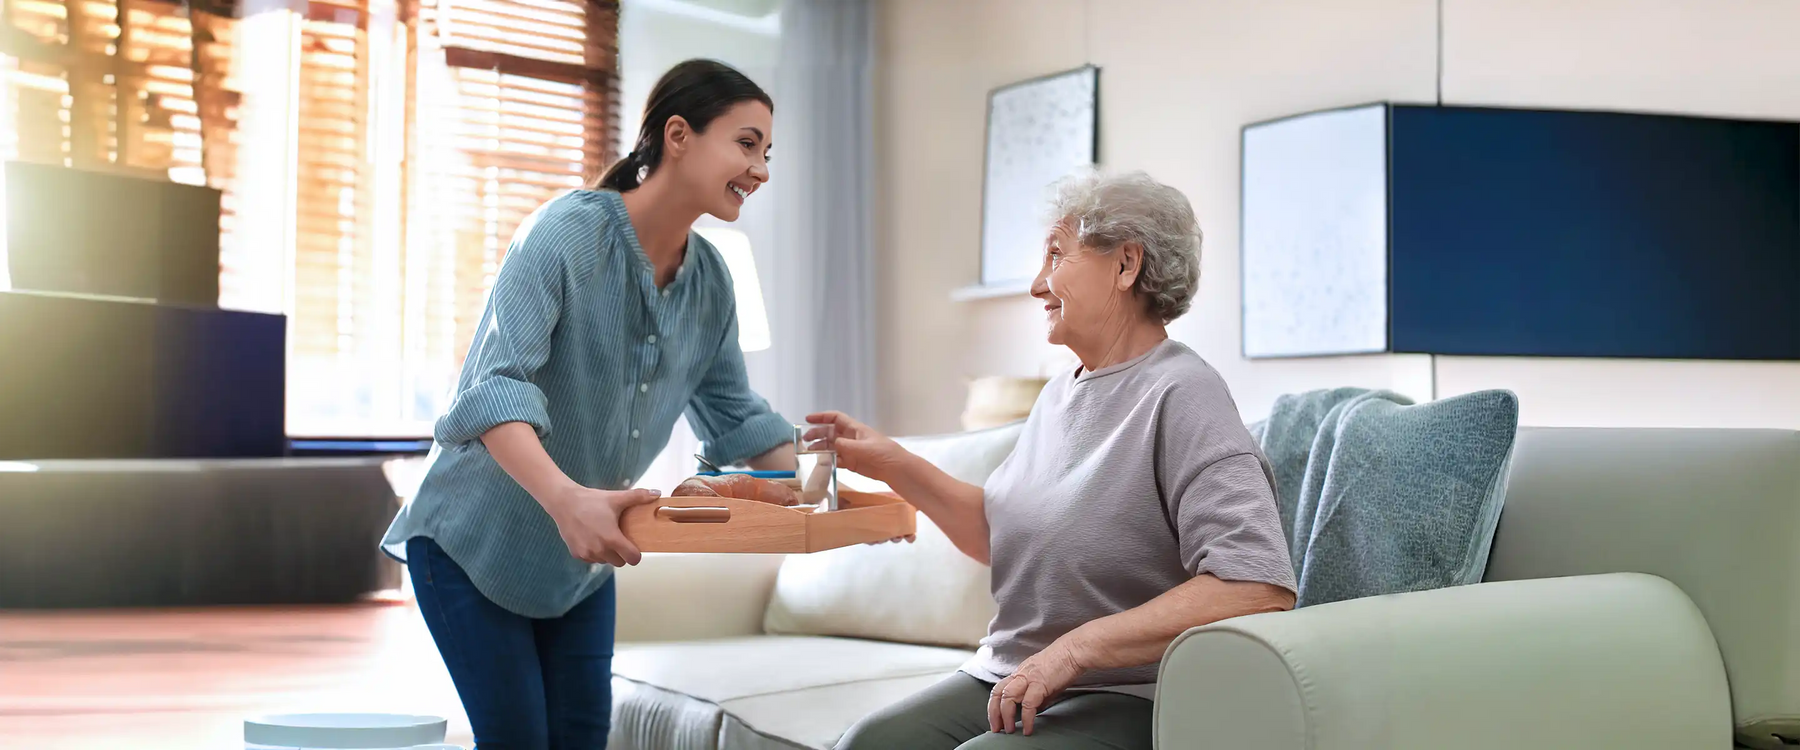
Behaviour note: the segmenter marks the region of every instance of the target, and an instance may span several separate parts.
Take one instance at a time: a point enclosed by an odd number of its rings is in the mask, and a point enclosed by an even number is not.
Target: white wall
[[[1043,342],[1038,304],[1022,297],[952,304],[947,295],[978,276],[982,142],[986,92],[998,85],[1087,63],[1101,65],[1101,160],[1112,169],[1142,169],[1188,193],[1206,231],[1200,296],[1193,312],[1170,327],[1225,374],[1247,419],[1261,417],[1279,394],[1340,384],[1392,388],[1422,399],[1432,391],[1432,362],[1422,355],[1248,361],[1240,356],[1238,259],[1239,133],[1243,124],[1288,114],[1370,101],[1432,102],[1438,91],[1437,0],[1291,0],[1255,3],[1224,0],[885,0],[878,30],[878,248],[881,258],[882,426],[900,434],[955,429],[968,375],[1036,375],[1070,360]],[[1444,102],[1665,111],[1800,119],[1800,3],[1783,0],[1580,0],[1444,0]],[[1440,395],[1501,386],[1519,392],[1527,424],[1800,426],[1800,364],[1616,362],[1441,358],[1434,373]]]

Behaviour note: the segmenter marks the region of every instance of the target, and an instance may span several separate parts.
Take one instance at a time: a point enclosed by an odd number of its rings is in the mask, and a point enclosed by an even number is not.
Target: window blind
[[[614,158],[618,132],[617,2],[601,0],[311,0],[296,18],[298,48],[243,49],[234,0],[0,0],[0,157],[118,171],[214,186],[222,191],[221,300],[267,308],[270,253],[285,253],[290,321],[289,428],[299,434],[415,434],[441,411],[512,233],[529,212],[561,192],[587,184]],[[241,129],[246,69],[269,75],[274,60],[291,60],[292,80],[266,84],[277,98],[262,100],[256,137],[294,140],[244,145]],[[285,247],[240,248],[234,234],[241,187],[255,191],[259,221],[292,216],[291,229],[259,231],[286,240]],[[293,154],[293,162],[258,160],[258,185],[238,185],[240,148]],[[286,131],[265,121],[270,112],[284,113]]]
[[[0,157],[63,165],[71,161],[71,111],[73,103],[68,73],[74,57],[69,48],[70,33],[67,7],[58,0],[10,0],[0,5],[5,11],[5,23],[0,25],[0,69],[4,70],[6,91],[4,140],[0,142]]]
[[[592,0],[423,0],[415,8],[415,80],[409,137],[407,274],[409,288],[417,291],[407,310],[408,351],[419,418],[437,413],[473,338],[485,298],[514,231],[529,213],[554,196],[592,181],[615,156],[618,138],[617,3]]]
[[[328,357],[355,352],[359,308],[371,303],[368,267],[370,217],[365,148],[367,131],[367,15],[358,0],[341,3],[311,1],[301,28],[297,155],[297,213],[291,353],[297,358]]]
[[[231,264],[236,249],[231,233],[235,194],[231,188],[236,156],[235,127],[239,102],[233,68],[234,8],[228,3],[199,4],[193,10],[173,0],[7,0],[5,23],[0,23],[0,76],[4,76],[4,106],[0,108],[0,158],[126,173],[190,184],[206,184],[223,191],[221,226],[222,297],[232,281]]]

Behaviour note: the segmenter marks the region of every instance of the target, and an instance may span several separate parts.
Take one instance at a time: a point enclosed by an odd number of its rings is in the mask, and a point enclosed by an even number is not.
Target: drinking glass
[[[801,484],[800,491],[802,503],[817,505],[819,510],[830,511],[838,510],[837,455],[835,449],[835,425],[829,424],[794,425],[794,444],[798,464],[796,476]]]

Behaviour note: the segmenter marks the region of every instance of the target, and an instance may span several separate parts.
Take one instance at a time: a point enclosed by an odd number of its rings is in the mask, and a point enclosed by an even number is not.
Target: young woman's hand
[[[659,500],[660,493],[653,490],[608,491],[576,486],[559,494],[554,501],[545,504],[557,526],[559,533],[573,556],[589,563],[603,563],[617,567],[639,564],[642,552],[621,532],[619,524],[622,514],[629,508]]]
[[[564,473],[548,454],[532,426],[522,422],[507,422],[494,427],[482,435],[482,442],[497,463],[535,499],[553,519],[561,537],[574,557],[590,563],[604,563],[616,566],[638,564],[642,553],[620,532],[619,521],[625,509],[655,501],[661,494],[648,490],[609,491],[592,489],[578,484]]]
[[[834,443],[839,467],[873,479],[891,484],[894,475],[909,454],[906,450],[888,437],[840,412],[824,412],[807,416],[807,423],[815,425],[834,425],[836,433]],[[804,437],[808,440],[817,440],[823,435],[816,427]]]

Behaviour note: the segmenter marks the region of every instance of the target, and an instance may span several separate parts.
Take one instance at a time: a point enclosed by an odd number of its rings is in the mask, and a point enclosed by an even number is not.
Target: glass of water
[[[794,443],[798,464],[796,476],[800,483],[801,502],[818,506],[819,510],[832,511],[838,510],[837,456],[835,450],[835,425],[829,424],[794,425]]]

